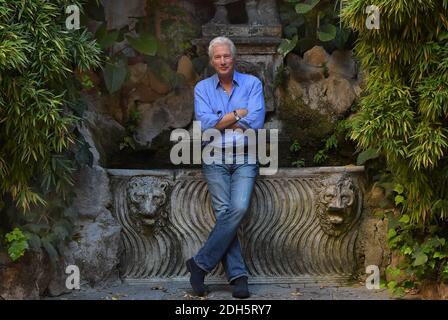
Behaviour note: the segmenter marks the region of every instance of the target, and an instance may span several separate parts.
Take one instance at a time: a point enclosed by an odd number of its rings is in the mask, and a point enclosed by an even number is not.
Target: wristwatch
[[[236,111],[235,109],[233,112],[236,122],[237,121],[238,122],[241,118]]]

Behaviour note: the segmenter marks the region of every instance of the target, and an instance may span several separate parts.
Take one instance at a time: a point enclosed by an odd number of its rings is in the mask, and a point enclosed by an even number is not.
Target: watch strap
[[[233,113],[236,120],[237,121],[239,121],[241,118],[236,111],[235,109],[233,112]]]

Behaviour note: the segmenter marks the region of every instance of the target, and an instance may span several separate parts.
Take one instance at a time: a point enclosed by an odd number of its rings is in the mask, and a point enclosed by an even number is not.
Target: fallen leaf
[[[165,292],[169,291],[168,290],[162,286],[154,286],[156,287],[151,287],[151,290],[159,290]]]
[[[417,295],[419,291],[416,289],[405,289],[405,293],[408,294],[413,295]]]
[[[165,289],[161,286],[155,286],[150,288],[152,289],[150,290],[161,290]]]

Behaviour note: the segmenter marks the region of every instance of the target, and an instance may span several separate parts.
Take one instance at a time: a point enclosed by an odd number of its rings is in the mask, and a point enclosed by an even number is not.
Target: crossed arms
[[[241,118],[237,123],[234,116],[233,111],[228,113],[219,115],[214,113],[204,87],[203,84],[198,84],[195,89],[195,112],[197,120],[201,121],[202,131],[213,127],[219,130],[230,129],[242,129],[243,131],[249,129],[262,129],[264,124],[265,110],[263,90],[261,81],[257,80],[252,83],[249,95],[247,108],[240,108],[235,110]]]

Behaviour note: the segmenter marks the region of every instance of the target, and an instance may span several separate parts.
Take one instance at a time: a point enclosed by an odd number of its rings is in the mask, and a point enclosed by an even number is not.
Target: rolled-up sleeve
[[[222,112],[219,114],[214,113],[209,100],[206,93],[205,88],[201,82],[196,85],[194,92],[194,97],[195,119],[201,122],[201,130],[204,131],[211,128],[214,128],[224,116]]]
[[[250,91],[248,102],[248,114],[239,121],[238,122],[239,126],[245,129],[260,129],[264,127],[265,113],[265,105],[262,82],[256,78]]]

